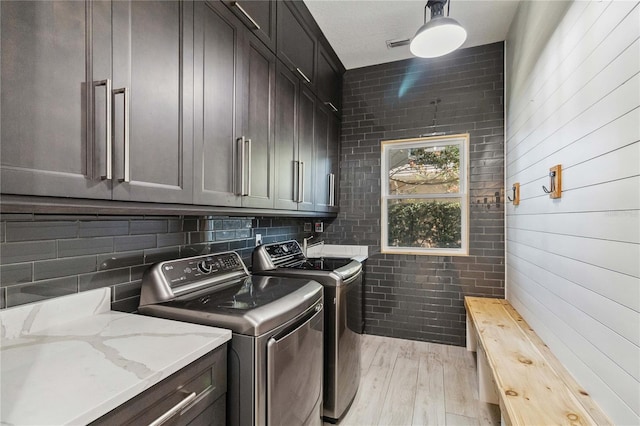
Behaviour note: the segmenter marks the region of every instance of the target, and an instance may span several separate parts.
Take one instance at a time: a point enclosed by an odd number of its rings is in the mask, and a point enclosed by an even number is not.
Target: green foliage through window
[[[396,253],[447,255],[468,255],[468,155],[469,134],[462,134],[389,141],[382,141],[382,251]]]
[[[459,202],[423,201],[411,203],[397,203],[389,205],[388,216],[388,226],[389,246],[402,247],[445,248],[461,248],[461,210]]]

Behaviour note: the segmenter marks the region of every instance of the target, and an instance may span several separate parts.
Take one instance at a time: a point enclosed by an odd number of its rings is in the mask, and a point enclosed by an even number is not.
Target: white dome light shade
[[[455,19],[447,17],[433,18],[419,29],[410,44],[410,50],[412,54],[418,57],[431,58],[442,56],[447,54],[457,49],[465,42],[467,35],[466,31]]]

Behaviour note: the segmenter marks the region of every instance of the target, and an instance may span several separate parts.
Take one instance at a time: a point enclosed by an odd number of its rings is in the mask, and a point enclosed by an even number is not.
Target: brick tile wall
[[[112,308],[132,312],[138,307],[142,274],[153,263],[170,259],[231,250],[237,251],[249,267],[256,233],[262,233],[264,243],[302,238],[305,219],[230,217],[191,217],[93,216],[14,214],[4,214],[0,219],[0,309],[45,299],[108,286],[112,288]]]
[[[340,212],[337,218],[326,226],[325,241],[334,243],[368,245],[371,254],[366,266],[365,289],[365,317],[367,333],[458,345],[465,344],[465,314],[463,299],[465,295],[504,297],[504,222],[503,218],[504,122],[503,42],[461,50],[439,59],[412,59],[346,71],[344,78],[340,192]],[[380,140],[413,137],[434,132],[470,133],[470,257],[454,257],[394,255],[380,254]],[[433,127],[434,107],[430,102],[441,99],[438,105],[437,126]]]

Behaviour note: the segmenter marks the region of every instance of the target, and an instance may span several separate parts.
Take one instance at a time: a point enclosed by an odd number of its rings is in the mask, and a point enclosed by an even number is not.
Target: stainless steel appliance
[[[143,277],[139,312],[148,315],[231,329],[233,333],[228,355],[228,384],[227,417],[229,425],[320,425],[322,421],[322,404],[323,286],[311,280],[250,275],[240,257],[234,252],[220,253],[162,262],[152,266]]]
[[[325,305],[324,310],[324,398],[323,417],[329,422],[336,422],[346,413],[356,394],[360,378],[360,335],[363,327],[362,314],[362,263],[353,260],[341,258],[322,258],[310,259],[306,258],[298,242],[294,240],[258,246],[253,253],[252,274],[310,279],[317,281],[324,286]]]

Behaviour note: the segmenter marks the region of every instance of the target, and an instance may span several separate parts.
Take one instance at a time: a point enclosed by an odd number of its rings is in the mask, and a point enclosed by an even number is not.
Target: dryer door
[[[267,346],[267,426],[284,425],[318,425],[322,424],[323,340],[323,311],[322,304],[318,303],[311,312],[305,315],[300,321],[285,329],[284,333],[270,337]]]

